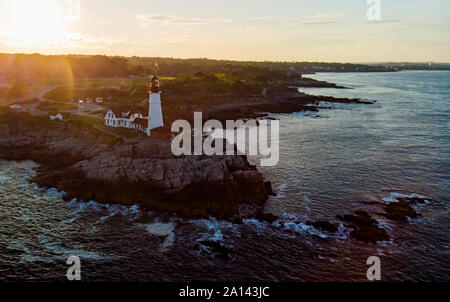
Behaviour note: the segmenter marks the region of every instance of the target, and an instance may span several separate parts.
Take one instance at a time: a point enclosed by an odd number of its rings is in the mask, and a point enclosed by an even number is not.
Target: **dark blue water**
[[[82,280],[182,281],[200,280],[231,281],[235,280],[290,281],[366,281],[366,259],[370,256],[380,256],[382,263],[382,277],[385,281],[408,280],[450,280],[449,242],[450,158],[450,72],[426,72],[318,74],[312,77],[353,88],[349,90],[321,89],[301,89],[307,93],[362,98],[378,101],[373,105],[345,104],[328,104],[335,109],[325,109],[317,113],[280,115],[280,161],[278,166],[260,168],[273,183],[278,195],[270,199],[265,211],[280,215],[280,220],[272,224],[250,219],[239,225],[215,220],[185,220],[142,210],[138,206],[130,207],[73,201],[68,203],[62,200],[62,193],[41,189],[27,180],[34,174],[35,163],[0,162],[0,280],[64,280],[67,268],[65,261],[69,255],[80,256],[82,263]],[[310,219],[322,219],[339,223],[335,215],[350,213],[358,209],[365,210],[378,219],[391,237],[392,241],[373,244],[360,243],[348,237],[348,229],[341,225],[337,233],[322,232],[304,224]],[[403,223],[394,223],[377,214],[382,211],[379,203],[394,202],[397,196],[412,196],[420,195],[432,199],[432,203],[415,207],[422,217]],[[200,240],[215,240],[232,250],[232,260],[216,259],[206,247],[195,248]]]

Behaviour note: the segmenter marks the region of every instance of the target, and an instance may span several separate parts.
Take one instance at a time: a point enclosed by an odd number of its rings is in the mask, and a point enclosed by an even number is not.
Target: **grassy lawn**
[[[78,106],[72,103],[58,102],[42,102],[36,106],[37,109],[45,111],[57,111],[74,110],[78,109]]]
[[[90,115],[92,115],[105,114],[105,110],[96,110],[89,112]]]
[[[83,128],[95,126],[100,126],[103,124],[103,120],[96,118],[85,116],[76,115],[72,115],[69,121],[69,123],[70,123],[80,128]]]
[[[120,128],[108,127],[102,124],[99,128],[119,136],[126,138],[135,138],[139,136],[140,135],[136,130],[130,129]]]

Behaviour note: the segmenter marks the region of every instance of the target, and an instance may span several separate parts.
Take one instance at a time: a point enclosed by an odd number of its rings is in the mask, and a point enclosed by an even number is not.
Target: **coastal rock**
[[[264,181],[265,189],[266,193],[271,196],[275,196],[276,194],[273,190],[271,182],[267,181],[265,183]]]
[[[305,87],[324,88],[346,89],[348,88],[341,86],[329,82],[316,80],[311,78],[304,78],[306,77],[289,82],[285,82],[284,84],[288,86],[301,87]]]
[[[269,213],[259,213],[261,214],[257,214],[255,218],[258,220],[267,222],[271,224],[279,219],[276,215]]]
[[[392,202],[385,205],[385,213],[381,214],[387,218],[392,220],[401,222],[405,221],[409,218],[418,218],[420,215],[412,207],[411,205],[424,203],[428,200],[425,198],[412,197],[410,198],[405,197],[403,198],[398,198],[396,202]]]
[[[374,243],[382,241],[389,241],[390,238],[386,231],[378,226],[378,221],[370,217],[368,213],[364,211],[356,211],[354,215],[337,216],[337,218],[347,223],[345,226],[354,229],[350,232],[350,236],[359,241],[367,243]]]
[[[204,115],[204,119],[215,119],[224,123],[228,120],[249,119],[258,119],[263,118],[268,119],[266,112],[274,114],[280,113],[284,114],[304,111],[313,112],[319,112],[319,102],[338,103],[346,103],[373,104],[373,102],[347,98],[337,98],[326,96],[314,96],[300,93],[297,91],[277,91],[275,90],[270,98],[265,98],[247,102],[238,102],[229,104],[221,105],[205,110]]]
[[[170,149],[170,142],[144,137],[128,143],[121,142],[107,145],[104,138],[95,131],[87,129],[81,130],[64,123],[53,123],[48,128],[38,127],[24,119],[19,131],[2,123],[0,129],[8,135],[0,137],[0,158],[12,160],[32,160],[42,165],[33,181],[42,187],[53,187],[66,192],[65,199],[94,200],[102,203],[139,204],[149,209],[174,213],[187,217],[206,217],[211,216],[227,218],[237,214],[241,204],[254,204],[260,206],[267,200],[269,186],[260,172],[250,164],[245,156],[174,156]]]

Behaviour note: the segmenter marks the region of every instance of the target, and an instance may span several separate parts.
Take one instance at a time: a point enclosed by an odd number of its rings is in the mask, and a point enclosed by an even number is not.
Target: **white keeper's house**
[[[154,76],[151,79],[149,93],[149,109],[148,116],[146,116],[131,106],[122,106],[108,109],[104,118],[106,126],[115,127],[119,127],[139,130],[149,136],[151,135],[151,130],[162,127],[164,127],[161,103],[161,93],[159,89],[159,81],[158,77]]]

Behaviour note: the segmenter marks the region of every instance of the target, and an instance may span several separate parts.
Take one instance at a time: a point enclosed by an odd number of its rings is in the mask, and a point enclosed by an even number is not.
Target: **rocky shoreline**
[[[228,219],[238,214],[240,205],[245,204],[257,205],[261,210],[269,195],[273,194],[271,185],[256,168],[250,164],[245,156],[189,156],[175,157],[170,150],[170,141],[151,138],[141,138],[113,143],[94,127],[81,128],[75,124],[64,122],[50,122],[46,116],[34,116],[24,112],[20,113],[10,111],[0,115],[0,158],[8,160],[33,160],[41,165],[32,181],[43,187],[54,187],[66,193],[65,200],[71,200],[75,198],[85,201],[94,200],[101,203],[138,204],[148,209],[172,213],[185,217],[206,217],[211,216]],[[231,103],[224,107],[219,106],[205,111],[206,118],[219,120],[268,117],[268,114],[260,112],[287,113],[302,111],[316,111],[320,101],[344,103],[366,103],[359,100],[312,96],[284,90],[279,92],[277,96],[255,101]]]
[[[272,224],[281,220],[273,214],[263,213],[264,205],[269,196],[274,194],[271,185],[257,169],[248,162],[246,156],[187,156],[177,157],[172,154],[169,140],[144,137],[128,140],[112,141],[96,127],[84,127],[68,122],[50,122],[47,116],[38,116],[10,111],[0,113],[0,158],[8,160],[32,160],[40,164],[33,182],[42,187],[53,187],[65,192],[64,199],[68,201],[75,199],[86,201],[93,200],[100,203],[137,204],[149,210],[171,213],[188,218],[206,218],[211,216],[239,223],[245,218],[252,218]],[[309,95],[285,90],[277,92],[277,96],[232,103],[207,109],[204,113],[207,119],[217,119],[221,121],[252,118],[270,118],[269,114],[309,111],[319,111],[319,102],[372,104],[362,100]],[[350,214],[335,217],[346,227],[350,229],[349,235],[357,241],[372,243],[390,240],[390,236],[367,212],[360,210]],[[404,198],[395,203],[382,204],[384,212],[377,215],[399,223],[419,217],[412,206],[427,201],[422,198]],[[309,221],[305,223],[318,230],[335,234],[339,227],[338,223],[325,221]],[[204,243],[222,258],[229,258],[229,251],[210,243]],[[242,216],[239,210],[242,204],[252,205],[256,210],[249,216]]]
[[[328,88],[345,89],[349,89],[349,88],[332,83],[324,81],[320,81],[315,79],[302,77],[301,79],[298,79],[295,81],[283,83],[287,86],[295,87],[316,88]]]
[[[105,144],[88,130],[78,133],[69,125],[62,123],[55,123],[51,129],[38,129],[31,127],[26,123],[19,125],[20,131],[16,131],[7,125],[1,124],[0,158],[8,160],[32,160],[40,164],[37,175],[31,180],[42,187],[54,187],[67,193],[63,199],[70,200],[74,198],[85,201],[94,200],[101,203],[118,203],[127,205],[138,204],[148,209],[174,213],[186,217],[206,217],[211,216],[227,218],[237,214],[240,203],[246,203],[260,205],[265,202],[271,190],[270,185],[256,168],[249,164],[245,156],[220,156],[206,157],[198,156],[176,157],[171,154],[169,141],[150,139],[135,142],[112,145]]]
[[[227,120],[249,119],[268,118],[274,114],[286,114],[305,111],[313,112],[317,112],[321,109],[320,102],[351,104],[349,103],[364,104],[373,104],[373,102],[360,100],[361,99],[338,98],[327,96],[316,96],[300,93],[295,88],[290,90],[278,91],[275,96],[246,101],[235,102],[227,105],[217,106],[206,110],[202,113],[205,119],[217,119],[223,123]]]

